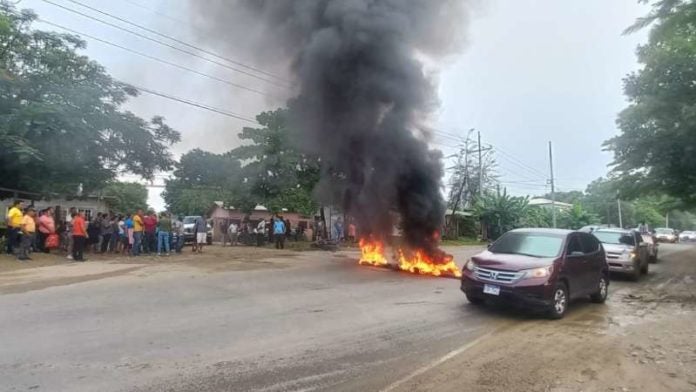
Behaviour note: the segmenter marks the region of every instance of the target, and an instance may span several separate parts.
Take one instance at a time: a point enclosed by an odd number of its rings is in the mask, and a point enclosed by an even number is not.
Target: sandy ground
[[[205,254],[132,258],[94,255],[85,263],[68,263],[64,257],[36,255],[31,263],[20,265],[10,258],[0,257],[0,391],[267,391],[696,391],[696,245],[665,245],[661,251],[661,263],[651,265],[650,276],[636,284],[623,279],[612,280],[609,302],[602,306],[583,301],[573,304],[564,320],[551,321],[518,309],[468,305],[454,279],[432,278],[355,265],[356,251],[324,252],[277,251],[272,249],[207,247]],[[480,247],[449,248],[460,265]]]

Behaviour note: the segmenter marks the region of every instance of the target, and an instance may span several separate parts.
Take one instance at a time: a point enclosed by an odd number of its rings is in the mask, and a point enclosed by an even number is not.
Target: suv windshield
[[[197,217],[195,216],[188,216],[184,218],[183,223],[184,224],[190,224],[195,223],[195,221]]]
[[[659,234],[673,234],[673,231],[671,229],[659,228],[655,231]]]
[[[512,254],[517,254],[535,257],[557,257],[560,253],[563,241],[563,237],[539,233],[512,232],[508,232],[498,239],[488,250],[493,253]]]
[[[635,245],[635,239],[631,234],[622,232],[608,231],[596,231],[592,233],[600,242],[607,244],[614,244],[631,245],[631,246]]]

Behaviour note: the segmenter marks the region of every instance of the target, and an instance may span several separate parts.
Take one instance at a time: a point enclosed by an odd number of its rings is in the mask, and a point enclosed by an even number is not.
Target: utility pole
[[[670,212],[666,213],[665,219],[666,223],[665,222],[665,227],[669,228],[669,213]]]
[[[482,153],[481,138],[480,131],[477,131],[478,143],[478,152],[479,174],[479,197],[482,197],[483,193],[483,172]]]
[[[621,203],[620,199],[617,200],[618,210],[619,228],[623,228],[622,213],[621,207]]]
[[[551,195],[552,219],[552,227],[557,228],[556,206],[555,205],[555,184],[553,166],[553,162],[552,143],[550,140],[548,143],[549,156],[550,174]]]

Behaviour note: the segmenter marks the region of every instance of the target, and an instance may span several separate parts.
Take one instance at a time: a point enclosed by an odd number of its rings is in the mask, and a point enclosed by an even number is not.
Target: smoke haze
[[[300,147],[321,157],[324,174],[316,191],[324,200],[341,204],[350,215],[356,218],[361,231],[385,239],[391,234],[395,211],[399,216],[405,239],[412,246],[434,252],[437,246],[433,234],[443,223],[445,206],[441,193],[443,171],[440,153],[429,149],[423,125],[437,105],[434,82],[425,71],[422,60],[434,63],[459,49],[462,42],[461,29],[467,25],[466,1],[462,0],[295,0],[273,1],[239,0],[189,1],[199,27],[219,39],[218,45],[228,50],[252,53],[261,68],[286,69],[295,86],[296,97],[289,103]]]

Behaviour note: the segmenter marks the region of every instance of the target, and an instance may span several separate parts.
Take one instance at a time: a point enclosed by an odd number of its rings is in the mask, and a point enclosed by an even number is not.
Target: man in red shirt
[[[72,229],[73,247],[72,251],[73,255],[73,260],[82,262],[86,261],[83,256],[83,254],[86,242],[87,236],[86,224],[84,216],[84,212],[81,211],[73,216],[72,225]]]
[[[156,251],[157,240],[156,236],[157,218],[154,212],[150,211],[144,218],[143,216],[144,236],[143,247],[145,253],[155,253]]]

